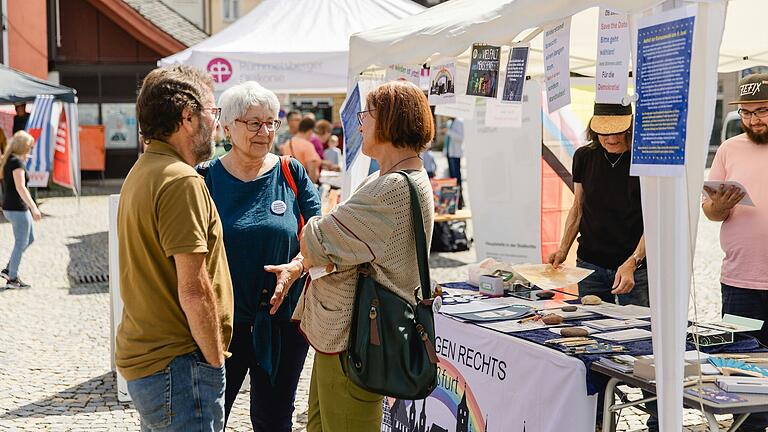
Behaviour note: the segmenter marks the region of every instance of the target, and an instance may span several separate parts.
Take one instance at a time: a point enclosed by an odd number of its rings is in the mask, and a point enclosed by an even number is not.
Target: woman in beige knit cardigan
[[[293,318],[301,323],[299,328],[316,351],[310,387],[307,432],[363,432],[380,430],[382,411],[382,396],[368,392],[349,381],[343,369],[343,354],[347,348],[357,279],[357,265],[371,263],[374,279],[405,299],[413,299],[413,289],[419,285],[414,228],[412,220],[409,189],[406,179],[395,172],[405,170],[417,184],[424,225],[427,239],[431,239],[434,215],[434,207],[430,182],[419,155],[434,137],[434,125],[427,99],[418,87],[403,80],[382,84],[367,96],[367,109],[358,114],[363,141],[362,152],[379,162],[380,170],[365,179],[350,198],[325,216],[311,218],[304,229],[301,244],[304,267],[335,265],[337,271],[313,281],[304,289]]]

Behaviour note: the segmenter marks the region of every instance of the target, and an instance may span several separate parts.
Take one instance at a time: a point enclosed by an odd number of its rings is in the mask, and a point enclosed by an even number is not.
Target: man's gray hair
[[[280,106],[279,101],[275,93],[265,88],[254,81],[247,81],[231,87],[225,91],[220,97],[219,104],[222,110],[221,115],[221,124],[225,126],[232,127],[235,120],[245,115],[249,108],[253,106],[260,106],[268,109],[274,119],[277,119]]]

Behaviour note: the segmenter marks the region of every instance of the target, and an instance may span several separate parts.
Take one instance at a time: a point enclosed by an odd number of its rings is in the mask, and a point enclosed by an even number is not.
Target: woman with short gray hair
[[[291,431],[295,393],[308,348],[307,343],[290,320],[300,295],[304,280],[298,238],[304,220],[320,214],[320,201],[316,190],[303,167],[294,159],[278,157],[270,152],[275,131],[281,126],[278,118],[279,102],[274,93],[253,81],[234,86],[225,91],[220,98],[221,124],[232,147],[228,154],[200,169],[219,212],[224,230],[224,241],[233,284],[235,303],[233,338],[229,349],[232,354],[226,361],[225,411],[227,418],[246,374],[250,374],[250,415],[254,431]],[[277,269],[271,264],[284,264]]]

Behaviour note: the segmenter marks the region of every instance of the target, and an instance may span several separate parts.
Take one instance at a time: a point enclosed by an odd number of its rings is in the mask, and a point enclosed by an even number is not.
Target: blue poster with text
[[[682,167],[685,162],[685,152],[693,33],[695,16],[686,17],[645,27],[638,29],[637,46],[636,89],[637,96],[632,154],[633,175],[682,176]],[[636,165],[650,165],[655,167],[650,170],[643,169],[641,173],[634,170]]]
[[[359,85],[355,85],[340,113],[341,114],[342,126],[344,137],[344,146],[345,166],[349,169],[361,149],[362,140],[362,136],[359,131],[359,127],[357,114],[361,109],[361,103]]]

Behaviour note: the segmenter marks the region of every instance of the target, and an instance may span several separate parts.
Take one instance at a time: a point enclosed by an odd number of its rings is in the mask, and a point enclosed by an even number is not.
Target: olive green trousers
[[[377,432],[381,430],[383,396],[366,391],[349,380],[342,367],[342,357],[338,355],[327,355],[316,352],[311,377],[308,407],[308,417],[307,432]]]

